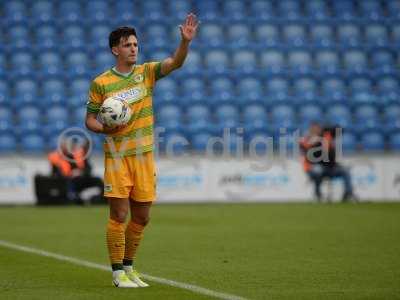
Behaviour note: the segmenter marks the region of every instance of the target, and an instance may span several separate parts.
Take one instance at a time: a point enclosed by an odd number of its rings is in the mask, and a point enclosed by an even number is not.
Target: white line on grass
[[[41,256],[50,257],[61,261],[65,261],[71,263],[81,266],[90,267],[88,268],[98,269],[106,271],[110,271],[110,267],[103,265],[80,259],[59,254],[50,252],[43,250],[24,246],[12,243],[4,240],[0,240],[0,246],[29,253],[36,254]],[[194,285],[167,279],[146,274],[142,274],[143,278],[158,283],[175,287],[182,289],[188,290],[192,292],[213,297],[215,298],[227,300],[247,300],[245,298],[238,296],[215,291],[209,289]]]

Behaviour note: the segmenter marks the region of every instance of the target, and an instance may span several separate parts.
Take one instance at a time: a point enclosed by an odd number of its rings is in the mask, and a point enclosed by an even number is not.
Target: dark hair
[[[136,37],[137,38],[136,34],[136,30],[132,27],[122,26],[124,27],[120,27],[112,31],[109,36],[109,46],[111,50],[112,48],[113,47],[119,45],[121,38],[127,38],[132,35]]]

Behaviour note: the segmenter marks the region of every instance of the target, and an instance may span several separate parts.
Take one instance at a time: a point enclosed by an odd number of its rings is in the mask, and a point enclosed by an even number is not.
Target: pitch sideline
[[[107,266],[80,259],[59,254],[50,252],[43,250],[25,246],[20,245],[3,240],[0,240],[0,246],[11,249],[34,254],[55,259],[61,261],[65,261],[73,264],[90,268],[102,270],[106,271],[110,271],[110,268]],[[141,273],[144,279],[158,283],[171,286],[182,289],[188,290],[194,293],[200,294],[213,297],[218,299],[231,300],[249,300],[239,296],[234,295],[211,290],[209,289],[194,285],[163,278]]]

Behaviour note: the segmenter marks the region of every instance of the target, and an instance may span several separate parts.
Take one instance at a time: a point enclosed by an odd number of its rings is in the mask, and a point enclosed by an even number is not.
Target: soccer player
[[[89,130],[108,135],[104,144],[105,158],[104,185],[104,195],[108,200],[110,211],[106,232],[108,250],[113,272],[113,284],[117,287],[145,287],[149,285],[141,280],[134,266],[137,250],[143,236],[144,228],[148,224],[150,208],[156,197],[156,187],[155,168],[153,154],[153,119],[152,96],[154,86],[156,81],[182,66],[188,53],[190,43],[196,34],[199,22],[194,14],[189,14],[183,24],[179,26],[182,40],[173,55],[160,62],[149,62],[137,66],[138,42],[135,29],[130,27],[120,27],[110,33],[109,40],[109,45],[116,60],[116,65],[93,80],[91,84],[87,106],[86,125]],[[127,125],[115,128],[108,128],[96,119],[103,100],[111,96],[119,98],[128,102],[132,111],[132,116]],[[130,209],[131,219],[125,228],[125,222]]]

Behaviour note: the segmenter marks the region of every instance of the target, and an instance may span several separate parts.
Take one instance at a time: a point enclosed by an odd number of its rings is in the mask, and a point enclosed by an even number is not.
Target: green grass
[[[345,205],[287,204],[236,204],[156,205],[152,212],[152,220],[146,232],[137,263],[139,270],[152,275],[198,285],[203,287],[252,299],[400,299],[400,204],[374,204]],[[0,299],[119,299],[210,299],[204,296],[180,289],[154,283],[147,289],[124,290],[112,288],[110,273],[0,247]],[[24,207],[0,207],[0,239],[23,245],[104,264],[108,263],[104,237],[108,212],[106,207],[62,207],[46,208]]]

